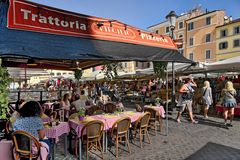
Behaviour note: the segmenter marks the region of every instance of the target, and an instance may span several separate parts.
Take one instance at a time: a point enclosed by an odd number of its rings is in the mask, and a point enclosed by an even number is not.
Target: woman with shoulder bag
[[[191,87],[197,87],[196,83],[193,80],[193,79],[188,78],[185,82],[184,86],[183,84],[179,91],[180,92],[179,96],[179,100],[177,106],[180,106],[180,111],[178,112],[177,121],[179,123],[181,123],[180,118],[182,113],[185,109],[187,106],[191,122],[194,123],[199,123],[193,119],[192,105],[194,89]]]
[[[225,84],[225,88],[223,89],[221,94],[223,98],[222,106],[224,107],[224,125],[228,126],[227,125],[228,111],[230,114],[230,122],[229,126],[232,127],[232,123],[234,115],[234,109],[237,105],[235,97],[236,95],[236,91],[233,87],[233,83],[230,81],[229,81]]]
[[[207,115],[210,105],[214,104],[213,103],[212,94],[212,89],[211,89],[209,81],[205,81],[204,83],[204,87],[202,89],[202,98],[204,110],[204,117],[207,118],[208,118],[208,115]]]

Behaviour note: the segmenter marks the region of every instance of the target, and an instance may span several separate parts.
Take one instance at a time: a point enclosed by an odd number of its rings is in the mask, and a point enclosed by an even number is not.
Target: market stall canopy
[[[175,44],[169,36],[164,36],[150,33],[115,20],[84,15],[66,11],[46,6],[23,0],[0,0],[0,56],[3,57],[3,65],[8,65],[23,64],[23,60],[27,64],[30,62],[38,65],[35,66],[31,65],[33,67],[50,68],[54,66],[60,69],[68,68],[87,68],[98,65],[107,60],[112,61],[162,61],[191,63],[191,61],[185,58],[179,53]],[[16,58],[21,59],[16,62]]]
[[[195,62],[197,63],[188,64],[190,63],[174,63],[174,67],[176,75],[177,74],[187,74],[198,73],[205,72],[206,70],[206,69],[204,64],[200,62]],[[136,70],[136,75],[154,75],[154,71],[153,67],[149,67],[151,68],[144,69],[140,69]],[[167,74],[171,74],[172,72],[172,63],[168,63],[167,68],[167,69],[169,73]]]
[[[7,69],[10,76],[10,77],[15,78],[23,78],[27,77],[28,78],[36,76],[49,76],[50,78],[50,74],[45,70],[41,69],[26,69],[26,72],[24,68],[14,68],[8,67]]]
[[[240,56],[236,56],[238,57],[234,57],[220,61],[208,64],[207,65],[207,69],[210,73],[210,71],[212,72],[216,71],[214,72],[223,72],[230,71],[228,72],[232,71],[230,72],[240,71]]]

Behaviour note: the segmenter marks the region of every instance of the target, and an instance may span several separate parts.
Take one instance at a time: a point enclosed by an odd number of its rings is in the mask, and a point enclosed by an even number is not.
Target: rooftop
[[[221,27],[232,24],[240,22],[240,18],[236,19],[227,23],[224,24],[216,27],[217,28]]]
[[[208,14],[210,14],[214,12],[221,11],[225,11],[223,10],[212,10],[214,11],[209,11],[201,14],[197,16],[187,19],[186,21],[188,21],[199,17],[204,16]],[[168,21],[166,19],[165,21],[158,23],[154,25],[152,25],[146,28],[150,29],[148,28],[150,28],[164,23]],[[190,13],[191,12],[187,12],[187,13],[180,15],[178,18],[186,15]]]
[[[188,21],[196,18],[200,18],[199,17],[207,15],[218,11],[225,11],[223,10],[215,10],[207,12],[206,12],[202,14],[195,17],[190,18],[185,21]]]

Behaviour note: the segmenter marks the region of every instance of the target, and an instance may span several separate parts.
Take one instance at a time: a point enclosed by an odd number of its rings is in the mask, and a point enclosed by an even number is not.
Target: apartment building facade
[[[185,47],[186,51],[186,55],[185,56],[190,59],[199,62],[212,62],[216,61],[216,27],[224,24],[224,21],[225,11],[221,10],[215,10],[217,11],[208,12],[199,16],[192,18],[186,20],[186,39],[185,37],[186,43]]]
[[[185,31],[186,33],[186,25],[185,23],[187,19],[195,17],[200,15],[203,13],[201,9],[202,8],[195,8],[187,13],[183,13],[179,16],[178,17],[176,21],[176,24],[174,32],[174,38],[177,39],[181,39],[183,43],[183,44],[182,48],[179,48],[179,52],[185,56],[186,58],[186,53],[185,49],[186,45],[185,35],[186,37]],[[148,28],[149,31],[154,33],[156,34],[167,35],[171,35],[169,26],[169,22],[167,21],[163,21],[165,22],[161,22],[155,25],[153,25],[149,27]]]
[[[182,14],[177,18],[176,25],[174,32],[174,39],[182,39],[184,45],[178,51],[185,56],[185,57],[198,62],[212,62],[216,61],[216,27],[223,24],[224,22],[225,11],[221,10],[217,10],[209,12],[207,11],[203,12],[199,7],[187,12],[189,13]],[[165,35],[170,34],[169,25],[167,21],[148,27],[148,30],[157,34]]]
[[[230,58],[237,56],[240,56],[240,18],[233,21],[226,22],[226,23],[220,26],[216,27],[216,58],[218,61]]]

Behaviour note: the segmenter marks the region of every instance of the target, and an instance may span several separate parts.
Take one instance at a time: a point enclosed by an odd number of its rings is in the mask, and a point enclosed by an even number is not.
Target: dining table
[[[105,114],[89,116],[85,117],[86,118],[82,121],[79,120],[77,116],[75,119],[69,120],[69,124],[70,128],[74,129],[77,134],[79,142],[79,155],[78,159],[81,160],[82,158],[82,143],[81,136],[82,130],[85,124],[93,120],[98,120],[102,121],[104,125],[103,142],[103,151],[106,152],[108,144],[107,143],[107,131],[112,128],[113,124],[118,120],[125,117],[129,117],[131,120],[131,122],[134,122],[138,120],[138,119],[144,114],[140,112],[126,111],[125,112],[121,112],[112,114]]]
[[[165,118],[166,114],[165,116],[165,111],[163,106],[159,105],[154,106],[152,105],[145,105],[144,108],[152,108],[157,111],[157,115],[159,115],[163,118]]]
[[[50,158],[54,159],[55,157],[54,158],[56,147],[57,142],[58,144],[59,138],[60,136],[64,136],[64,156],[68,155],[67,154],[67,136],[70,131],[69,125],[68,122],[59,122],[59,124],[54,126],[51,126],[47,124],[44,125],[45,129],[45,134],[47,138],[51,139],[53,143],[52,150],[52,157]]]
[[[52,154],[51,158],[54,159],[56,144],[58,143],[59,139],[60,136],[64,135],[64,154],[66,157],[67,153],[67,134],[68,134],[70,130],[69,127],[68,122],[59,122],[59,124],[55,126],[50,126],[46,124],[44,125],[45,129],[45,136],[53,141]],[[8,140],[4,139],[0,141],[0,160],[13,160],[13,144],[12,140]]]
[[[42,113],[40,117],[43,123],[47,123],[51,121],[51,118],[45,114],[43,112],[43,115]]]
[[[3,160],[11,160],[15,159],[13,157],[13,144],[12,140],[8,140],[4,139],[0,141],[0,159]]]
[[[55,103],[49,102],[45,103],[42,105],[42,108],[49,109],[53,109],[53,104]]]

